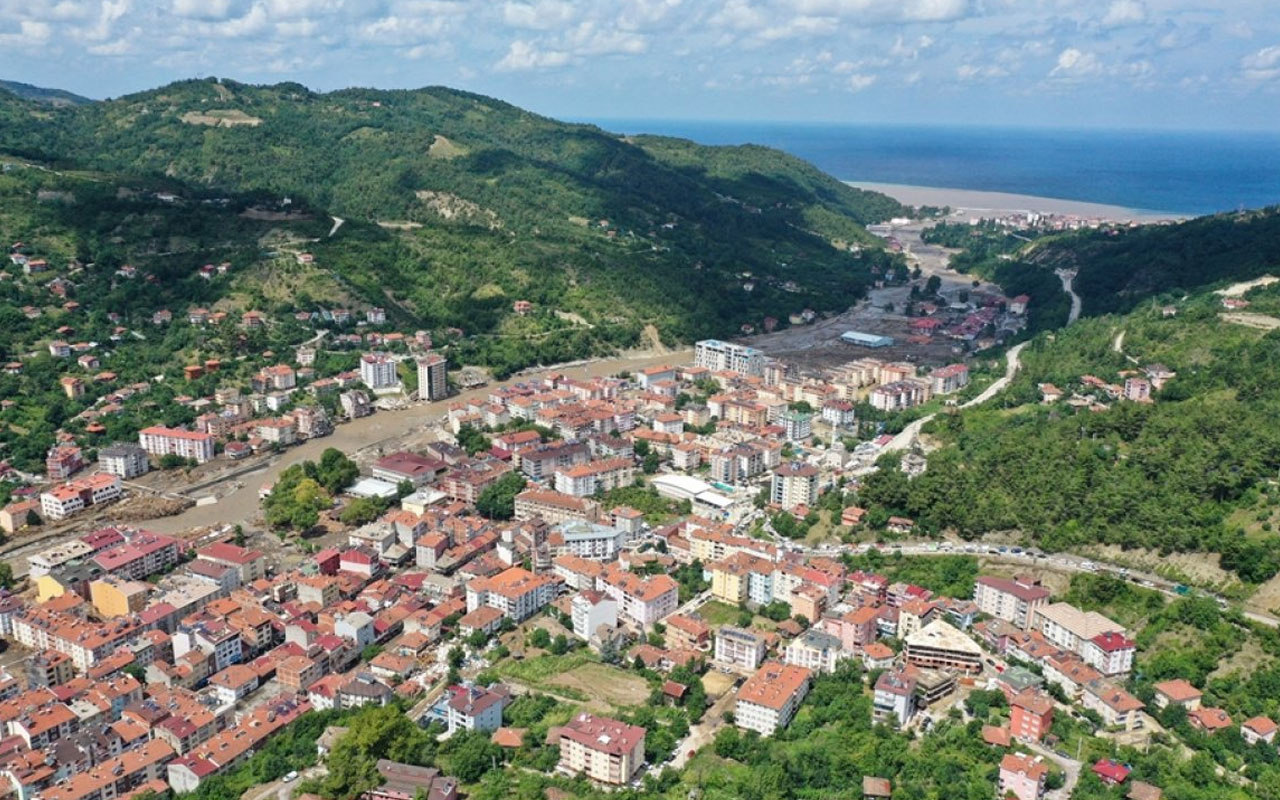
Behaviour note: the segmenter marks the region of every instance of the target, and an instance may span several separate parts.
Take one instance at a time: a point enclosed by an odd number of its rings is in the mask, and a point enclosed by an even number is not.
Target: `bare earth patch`
[[[1220,313],[1220,318],[1226,322],[1268,331],[1280,328],[1280,318],[1262,314],[1244,312]]]
[[[1249,281],[1239,282],[1228,287],[1214,292],[1220,296],[1229,297],[1241,297],[1251,289],[1269,285],[1273,283],[1280,282],[1280,278],[1268,275]]]
[[[1234,574],[1220,567],[1218,553],[1175,553],[1163,555],[1156,551],[1141,549],[1126,550],[1113,545],[1087,547],[1088,554],[1106,561],[1158,574],[1171,579],[1184,579],[1194,585],[1207,588],[1223,587],[1240,583]]]
[[[441,135],[437,134],[434,139],[428,150],[429,157],[446,160],[468,155],[468,150]]]
[[[596,663],[586,663],[550,679],[547,684],[551,686],[562,686],[576,690],[598,702],[611,708],[640,705],[645,703],[649,695],[648,685],[643,679],[630,675],[615,667]]]
[[[183,114],[180,118],[183,123],[195,125],[204,125],[214,127],[232,127],[240,125],[255,127],[262,123],[262,119],[251,116],[241,110],[233,109],[225,110],[210,110],[203,112],[190,111]]]

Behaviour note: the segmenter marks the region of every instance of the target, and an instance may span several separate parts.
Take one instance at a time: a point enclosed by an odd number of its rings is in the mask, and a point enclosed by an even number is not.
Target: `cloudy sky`
[[[577,118],[722,119],[814,121],[1280,129],[1280,15],[1275,0],[599,0],[0,0],[0,77],[64,88],[94,97],[115,96],[187,77],[215,75],[253,82],[298,81],[320,90],[356,85],[398,88],[443,84],[491,94],[547,114]]]

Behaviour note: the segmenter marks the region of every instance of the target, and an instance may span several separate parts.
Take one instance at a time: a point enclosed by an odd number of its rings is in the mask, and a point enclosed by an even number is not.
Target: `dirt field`
[[[839,315],[808,325],[795,326],[775,333],[745,337],[739,340],[763,350],[770,355],[797,364],[803,369],[820,369],[837,366],[857,358],[874,357],[892,361],[899,360],[934,365],[954,362],[962,351],[954,342],[944,338],[922,344],[907,343],[909,319],[900,313],[910,297],[910,286],[897,286],[869,291],[868,299]],[[920,237],[923,225],[914,224],[893,229],[895,236],[902,242],[909,264],[922,270],[921,285],[930,275],[938,275],[942,281],[941,294],[948,295],[972,288],[972,276],[958,274],[949,268],[950,252],[945,248],[923,243]],[[897,341],[894,346],[878,349],[864,348],[842,342],[839,335],[849,330],[893,336]],[[982,284],[979,291],[1000,291],[994,285]],[[886,311],[891,305],[895,312]]]
[[[702,678],[703,686],[707,694],[713,701],[718,699],[731,689],[735,682],[735,676],[725,674],[715,670],[709,670]]]
[[[1244,312],[1222,313],[1219,317],[1226,322],[1236,324],[1267,331],[1274,330],[1280,327],[1280,318],[1262,314]]]
[[[1251,289],[1269,285],[1273,283],[1280,282],[1280,278],[1268,275],[1250,281],[1240,282],[1232,285],[1224,289],[1216,291],[1216,294],[1226,297],[1241,297]]]
[[[596,663],[586,663],[546,681],[548,687],[563,686],[580,692],[595,701],[611,708],[643,705],[649,696],[648,685],[643,679],[630,675],[615,667]]]

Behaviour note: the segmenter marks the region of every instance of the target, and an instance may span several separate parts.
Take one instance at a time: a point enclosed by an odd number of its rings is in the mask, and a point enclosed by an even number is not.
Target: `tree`
[[[654,451],[650,450],[643,458],[642,463],[642,469],[645,474],[652,474],[656,473],[660,465],[660,456]]]
[[[523,491],[526,485],[526,481],[521,473],[513,471],[505,474],[482,491],[476,502],[476,509],[482,515],[490,519],[501,520],[511,519],[514,515],[514,504],[516,495]]]
[[[385,504],[377,498],[357,498],[348,503],[339,515],[339,519],[343,524],[355,526],[365,525],[377,519],[385,509]]]
[[[11,565],[8,561],[0,561],[0,588],[9,589],[14,585],[14,578]]]
[[[323,451],[319,462],[314,469],[314,478],[331,494],[337,494],[355,482],[359,475],[359,468],[357,464],[338,449],[331,447]]]
[[[568,650],[568,641],[564,634],[558,634],[551,643],[549,651],[552,655],[564,655]]]
[[[503,749],[492,743],[489,734],[483,731],[459,731],[447,740],[441,750],[441,755],[447,767],[447,772],[465,783],[474,783],[503,760],[504,756]]]

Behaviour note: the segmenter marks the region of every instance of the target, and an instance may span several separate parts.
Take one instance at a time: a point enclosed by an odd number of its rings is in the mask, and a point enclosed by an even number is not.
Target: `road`
[[[737,689],[734,687],[725,692],[706,712],[699,723],[691,727],[688,736],[677,744],[673,758],[662,768],[682,769],[688,761],[690,753],[699,751],[713,742],[715,734],[723,721],[724,714],[731,709],[737,698]]]
[[[842,552],[861,554],[873,549],[913,556],[971,555],[985,559],[1069,573],[1090,572],[1108,572],[1173,598],[1185,596],[1188,591],[1214,599],[1220,607],[1227,608],[1231,602],[1221,595],[1201,589],[1178,591],[1179,584],[1157,575],[1108,563],[1098,559],[1063,553],[1048,554],[1025,551],[1016,554],[1011,548],[980,543],[957,545],[951,543],[925,542],[906,542],[885,546],[867,544],[820,547],[801,547],[786,539],[775,537],[779,546],[811,556],[831,557]],[[1242,615],[1252,621],[1271,627],[1280,627],[1280,619],[1271,615],[1242,609]]]
[[[1023,341],[1006,352],[1006,374],[995,381],[978,395],[958,407],[962,409],[970,408],[981,404],[989,400],[1009,385],[1021,365],[1019,355],[1028,343]],[[936,417],[935,412],[910,423],[883,448],[883,452],[893,452],[908,449],[913,445],[922,427]]]
[[[1060,269],[1054,272],[1060,278],[1063,289],[1071,298],[1071,305],[1067,325],[1075,323],[1080,315],[1082,307],[1082,301],[1078,294],[1075,293],[1073,287],[1073,281],[1076,274],[1075,270]]]
[[[1065,781],[1063,786],[1059,789],[1047,792],[1045,796],[1047,800],[1066,800],[1071,797],[1079,780],[1082,768],[1082,763],[1074,759],[1063,757],[1036,742],[1019,740],[1019,744],[1023,746],[1040,756],[1056,764],[1065,774]]]

